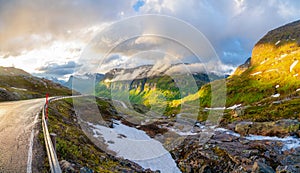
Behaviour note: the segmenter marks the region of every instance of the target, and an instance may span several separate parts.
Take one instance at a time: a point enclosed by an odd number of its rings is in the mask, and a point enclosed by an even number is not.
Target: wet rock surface
[[[299,133],[300,122],[298,120],[286,119],[282,119],[284,120],[280,120],[272,122],[248,122],[244,121],[242,122],[238,122],[233,125],[227,125],[230,126],[235,126],[235,131],[244,136],[250,134],[260,135],[267,136],[277,136],[282,137],[292,135]]]
[[[254,141],[221,132],[218,132],[212,136],[212,138],[205,143],[199,143],[200,135],[188,136],[184,141],[184,142],[171,152],[175,159],[180,169],[184,172],[250,172],[299,172],[300,164],[300,148],[282,151],[282,142],[265,140],[263,141]]]

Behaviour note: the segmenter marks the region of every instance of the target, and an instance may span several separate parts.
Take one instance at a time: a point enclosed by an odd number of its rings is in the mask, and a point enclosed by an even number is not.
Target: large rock
[[[63,172],[74,173],[75,173],[74,164],[72,164],[69,162],[65,160],[61,160],[59,163],[61,168]]]

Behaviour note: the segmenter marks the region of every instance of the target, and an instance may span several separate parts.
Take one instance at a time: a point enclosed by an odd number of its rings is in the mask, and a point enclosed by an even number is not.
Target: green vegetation
[[[297,117],[300,121],[300,101],[299,97],[294,99],[285,101],[279,104],[267,103],[260,106],[255,106],[245,109],[244,114],[237,118],[236,119],[236,120],[243,119],[248,119],[254,121],[274,121],[282,119],[292,118],[293,119],[297,119]]]
[[[72,95],[72,91],[67,88],[55,83],[45,79],[41,79],[33,76],[20,69],[4,67],[0,67],[0,101],[14,100],[27,99],[43,97],[45,97],[45,94],[49,92],[50,96],[54,96],[59,95],[59,96],[66,95]]]
[[[56,101],[50,104],[49,111],[49,132],[57,134],[57,144],[56,149],[59,160],[66,160],[74,164],[75,164],[74,169],[78,170],[82,167],[87,167],[97,172],[119,172],[130,171],[135,172],[130,166],[131,164],[127,161],[123,160],[119,160],[114,157],[107,154],[96,146],[84,133],[81,129],[74,111],[72,99],[63,99],[65,100]],[[111,106],[108,102],[99,99],[97,102],[99,107],[102,111],[103,114],[108,113]],[[88,99],[84,100],[88,102]]]
[[[209,81],[208,76],[203,74],[193,75],[193,78],[187,79],[186,75],[176,75],[171,77],[169,76],[158,76],[147,78],[141,79],[137,79],[131,82],[129,81],[122,81],[108,82],[105,80],[101,81],[96,87],[96,95],[98,96],[126,102],[129,100],[130,104],[135,105],[144,105],[146,110],[155,110],[166,115],[170,115],[178,113],[180,109],[180,105],[172,103],[175,100],[179,100],[184,97],[188,96],[197,92],[199,88]],[[215,75],[211,75],[213,79],[217,79],[221,77]],[[181,82],[176,84],[175,79]]]

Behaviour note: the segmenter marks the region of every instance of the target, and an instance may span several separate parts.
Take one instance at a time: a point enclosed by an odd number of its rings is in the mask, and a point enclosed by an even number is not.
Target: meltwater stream
[[[104,142],[108,145],[108,149],[113,151],[117,153],[116,157],[122,157],[129,160],[133,161],[141,166],[146,169],[149,168],[152,170],[160,170],[161,172],[172,173],[176,173],[181,172],[177,166],[175,162],[168,151],[164,148],[160,142],[151,138],[143,131],[127,126],[123,124],[119,121],[114,121],[113,128],[110,128],[95,124],[89,122],[88,124],[93,131],[95,138],[101,137],[106,141]]]

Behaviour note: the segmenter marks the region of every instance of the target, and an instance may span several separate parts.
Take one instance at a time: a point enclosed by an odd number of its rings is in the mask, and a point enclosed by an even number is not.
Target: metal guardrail
[[[42,125],[44,136],[45,144],[47,152],[50,168],[52,173],[60,173],[62,172],[60,167],[59,162],[57,158],[56,152],[55,150],[52,142],[50,136],[48,129],[47,123],[45,117],[45,110],[46,104],[45,104],[42,110]],[[52,102],[52,99],[50,99],[49,102],[49,104],[51,100]]]
[[[44,136],[45,144],[47,152],[50,168],[51,172],[54,173],[62,173],[62,171],[60,167],[59,162],[57,158],[56,152],[53,145],[48,129],[47,123],[45,118],[46,104],[45,104],[42,110],[42,125]],[[77,95],[75,96],[65,96],[53,97],[49,99],[49,103],[53,101],[59,100],[67,98],[73,98],[86,96],[88,95]]]

